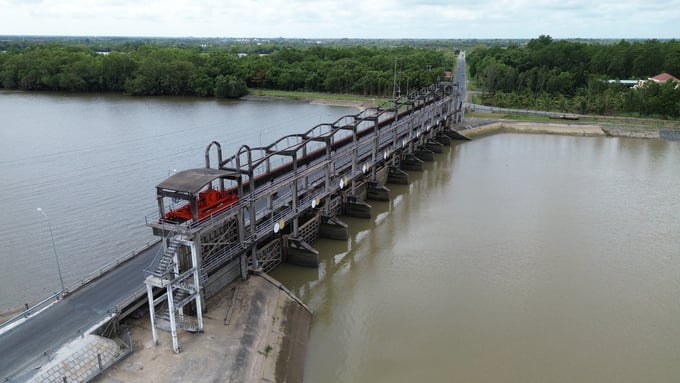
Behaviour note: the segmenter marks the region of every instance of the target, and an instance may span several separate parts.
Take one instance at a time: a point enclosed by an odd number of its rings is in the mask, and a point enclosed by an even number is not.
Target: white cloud
[[[0,34],[167,36],[245,37],[374,38],[488,38],[524,38],[547,34],[554,37],[667,38],[680,37],[675,24],[679,17],[680,0],[641,2],[637,0],[605,0],[597,2],[581,0],[481,0],[473,2],[458,0],[347,0],[343,2],[332,0],[260,0],[246,1],[198,0],[0,0],[0,12],[3,17]]]

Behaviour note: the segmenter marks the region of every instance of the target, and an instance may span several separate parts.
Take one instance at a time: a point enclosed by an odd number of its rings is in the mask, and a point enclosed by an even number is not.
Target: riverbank
[[[328,94],[313,92],[292,92],[268,90],[258,90],[250,92],[250,94],[241,98],[243,100],[270,100],[274,101],[281,100],[295,100],[312,104],[346,107],[350,107],[355,108],[361,111],[370,107],[374,107],[387,100],[370,97],[363,97],[354,95],[342,94]]]
[[[141,382],[302,382],[303,378],[305,354],[312,314],[306,307],[273,278],[263,274],[250,276],[247,281],[239,281],[227,287],[208,302],[208,310],[204,317],[204,332],[199,334],[178,331],[181,353],[173,353],[170,334],[159,331],[159,345],[153,345],[148,314],[139,319],[128,319],[134,352],[97,381],[102,383]]]
[[[564,122],[522,121],[491,119],[476,119],[466,119],[466,129],[461,133],[470,138],[500,133],[522,133],[545,134],[553,134],[579,136],[604,136],[638,138],[655,139],[661,138],[661,134],[664,129],[644,126],[633,126],[610,124],[584,123]]]

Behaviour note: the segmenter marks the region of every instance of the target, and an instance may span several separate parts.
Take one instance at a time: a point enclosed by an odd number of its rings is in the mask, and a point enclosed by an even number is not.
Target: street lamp
[[[61,294],[59,295],[63,295],[65,291],[64,283],[62,275],[58,256],[55,243],[52,229],[48,217],[44,211],[39,207],[38,206],[37,211],[39,212],[43,215],[48,225],[49,230],[50,232],[53,249],[57,266],[61,287]]]

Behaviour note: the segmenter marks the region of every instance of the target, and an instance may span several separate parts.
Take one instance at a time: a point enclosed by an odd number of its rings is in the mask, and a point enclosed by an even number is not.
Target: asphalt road
[[[104,319],[113,307],[141,289],[145,289],[143,269],[149,266],[160,246],[158,243],[129,260],[63,299],[50,306],[40,313],[0,335],[0,382],[9,377],[11,381],[22,380],[22,374],[28,374],[31,370],[45,362],[45,352],[51,355],[63,345],[91,327]]]

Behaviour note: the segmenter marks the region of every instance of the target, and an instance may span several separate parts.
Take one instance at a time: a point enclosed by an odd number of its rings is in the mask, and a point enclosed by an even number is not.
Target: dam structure
[[[203,326],[202,316],[206,300],[238,278],[246,278],[249,273],[268,272],[283,262],[312,267],[319,265],[318,252],[312,245],[320,237],[344,240],[348,235],[348,226],[339,219],[340,215],[371,218],[370,200],[390,200],[388,183],[408,183],[408,171],[421,171],[424,161],[429,161],[454,139],[466,139],[451,128],[463,119],[462,94],[457,82],[439,83],[376,107],[366,109],[355,115],[346,115],[331,123],[322,123],[304,133],[285,136],[267,146],[254,148],[244,145],[231,157],[225,158],[219,142],[210,142],[205,151],[205,167],[179,171],[156,186],[158,214],[146,217],[146,223],[161,240],[162,246],[146,272],[145,282],[154,344],[158,341],[157,328],[172,333],[174,352],[180,352],[176,331],[202,332]]]
[[[203,314],[210,310],[207,304],[230,284],[248,278],[249,274],[261,275],[300,307],[307,307],[266,274],[283,262],[309,267],[319,266],[319,253],[313,246],[318,237],[346,240],[350,231],[341,216],[371,218],[370,200],[390,200],[389,183],[409,184],[409,171],[422,171],[424,162],[431,161],[454,139],[468,139],[457,131],[464,128],[465,72],[464,52],[458,56],[455,76],[352,115],[346,115],[331,123],[322,123],[301,134],[287,135],[266,146],[258,147],[241,146],[232,156],[226,157],[219,142],[210,142],[205,149],[205,167],[180,171],[170,175],[156,186],[157,212],[145,217],[145,224],[158,238],[132,251],[76,286],[67,288],[33,307],[29,307],[0,324],[0,379],[6,382],[41,381],[91,381],[132,352],[132,344],[124,320],[129,317],[140,317],[148,307],[153,343],[158,344],[158,330],[170,332],[174,352],[180,352],[178,331],[203,332]]]

